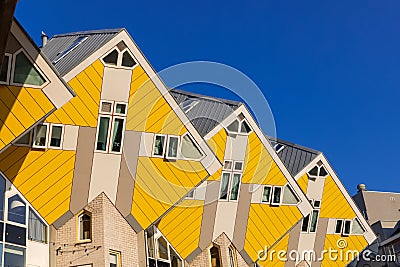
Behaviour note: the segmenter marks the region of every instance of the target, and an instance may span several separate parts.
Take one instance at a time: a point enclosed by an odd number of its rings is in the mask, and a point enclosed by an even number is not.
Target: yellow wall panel
[[[283,236],[287,234],[291,227],[295,225],[302,217],[301,213],[296,206],[282,206],[274,207],[267,204],[251,204],[248,220],[248,225],[246,233],[245,245],[245,249],[253,261],[257,260],[258,257],[257,252],[266,246],[270,247]]]
[[[97,127],[97,120],[100,101],[100,96],[102,85],[102,81],[104,70],[103,64],[98,60],[84,70],[68,82],[69,86],[76,92],[76,96],[62,107],[56,111],[46,119],[47,122],[90,127]]]
[[[308,184],[309,178],[308,180],[308,176],[305,172],[297,181],[298,184],[301,189],[306,195],[307,192]]]
[[[45,220],[50,224],[68,211],[69,206],[64,203],[69,203],[71,192],[75,159],[75,151],[51,150],[33,149],[26,147],[16,147],[12,146],[4,152],[0,154],[0,169],[13,184],[26,198]]]
[[[320,217],[325,218],[335,218],[352,219],[356,217],[356,215],[352,208],[339,188],[331,176],[327,176],[325,182],[324,189],[322,198],[321,207]]]
[[[271,250],[275,250],[277,252],[272,254],[269,254],[273,256],[267,258],[265,261],[258,261],[257,263],[261,266],[285,266],[286,261],[285,259],[289,256],[287,255],[280,255],[279,258],[277,254],[279,250],[280,251],[287,251],[289,240],[289,235],[285,235],[278,243],[271,248]]]
[[[225,153],[226,146],[227,134],[226,130],[223,127],[219,132],[210,139],[207,142],[210,147],[213,151],[214,153],[221,162],[223,162]]]
[[[361,251],[368,245],[367,242],[363,236],[354,235],[346,237],[340,236],[342,235],[327,234],[325,239],[324,250],[328,251],[337,250],[330,258],[328,252],[323,256],[322,266],[338,266],[342,267],[347,266],[347,264],[351,262],[353,258],[351,251]]]

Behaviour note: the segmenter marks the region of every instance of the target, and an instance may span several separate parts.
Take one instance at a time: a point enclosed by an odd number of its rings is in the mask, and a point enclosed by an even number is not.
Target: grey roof
[[[61,75],[62,77],[66,74],[105,44],[121,31],[124,29],[108,29],[104,30],[84,31],[64,34],[54,35],[42,49],[42,51],[46,56],[50,60]],[[55,63],[56,58],[69,49],[71,49],[77,39],[84,36],[88,36],[85,40],[74,48],[63,57]]]
[[[286,167],[293,177],[295,176],[305,167],[318,155],[322,152],[305,147],[296,144],[272,137],[267,137],[272,145],[277,148],[277,144],[284,145],[280,150],[276,149],[280,158]]]
[[[188,92],[176,89],[171,89],[170,91],[172,95],[180,106],[184,111],[194,126],[200,134],[204,137],[208,133],[227,117],[235,110],[241,105],[241,103],[229,100],[221,99],[207,96]]]

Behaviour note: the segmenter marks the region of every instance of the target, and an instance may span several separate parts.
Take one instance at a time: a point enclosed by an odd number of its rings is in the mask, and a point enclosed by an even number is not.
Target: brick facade
[[[56,239],[55,243],[51,244],[53,253],[58,249],[59,251],[56,257],[56,266],[77,266],[91,264],[95,267],[109,266],[109,250],[117,251],[121,253],[121,259],[122,267],[138,266],[138,240],[137,235],[131,227],[114,206],[103,192],[87,205],[84,209],[92,214],[92,238],[91,242],[85,243],[77,243],[77,215],[72,218],[59,229],[56,232]]]

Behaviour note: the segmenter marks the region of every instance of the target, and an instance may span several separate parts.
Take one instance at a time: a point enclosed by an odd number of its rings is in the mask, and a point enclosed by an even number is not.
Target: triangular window
[[[32,63],[22,51],[20,53],[16,55],[15,61],[14,72],[13,82],[19,84],[27,84],[31,85],[40,86],[44,84],[45,83],[45,79],[35,67]]]
[[[103,58],[103,61],[107,64],[113,65],[116,66],[117,64],[118,58],[118,54],[117,50],[114,50],[111,52]]]

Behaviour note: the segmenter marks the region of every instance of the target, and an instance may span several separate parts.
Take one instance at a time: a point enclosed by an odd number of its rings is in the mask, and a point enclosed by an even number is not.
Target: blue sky
[[[207,60],[219,62],[235,67],[246,74],[262,89],[274,114],[279,138],[323,151],[350,193],[354,194],[358,183],[366,183],[369,190],[400,191],[397,172],[400,159],[400,127],[399,123],[400,75],[400,1],[391,0],[385,1],[360,0],[354,1],[333,0],[321,1],[212,1],[139,1],[25,1],[18,2],[16,16],[37,43],[40,39],[40,31],[44,31],[49,35],[74,31],[123,27],[127,29],[153,66],[158,71],[175,64],[195,60]],[[221,97],[234,98],[225,91],[205,86],[195,86],[188,89]]]

